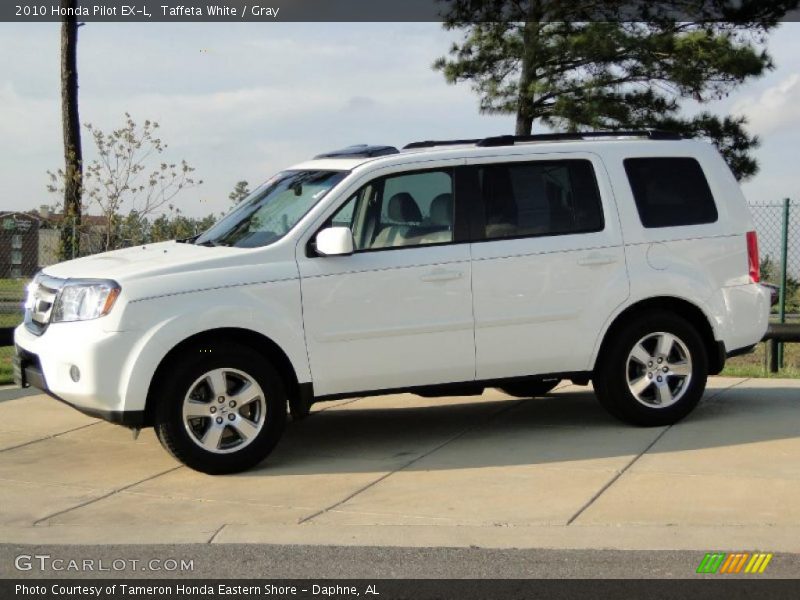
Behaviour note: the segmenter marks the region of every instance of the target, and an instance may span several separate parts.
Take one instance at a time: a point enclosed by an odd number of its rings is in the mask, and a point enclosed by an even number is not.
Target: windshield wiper
[[[197,245],[209,247],[216,247],[223,246],[227,247],[231,245],[230,244],[225,242],[221,242],[210,240],[209,240],[199,243],[195,243],[195,245]]]

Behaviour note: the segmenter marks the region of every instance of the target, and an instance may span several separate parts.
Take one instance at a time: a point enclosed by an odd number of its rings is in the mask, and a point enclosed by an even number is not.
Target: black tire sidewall
[[[157,394],[158,401],[155,416],[156,433],[163,446],[178,460],[193,469],[210,474],[234,473],[248,469],[259,463],[269,454],[279,441],[285,427],[287,407],[287,398],[282,379],[263,356],[246,347],[232,344],[220,344],[199,348],[197,354],[175,362],[160,383],[162,392]],[[202,448],[192,440],[183,423],[182,404],[189,387],[200,377],[210,371],[219,368],[232,368],[246,373],[260,385],[265,395],[266,423],[255,439],[240,451],[224,454],[215,454]]]
[[[705,345],[698,331],[684,318],[669,312],[652,312],[636,316],[619,332],[608,346],[599,363],[595,379],[596,392],[600,401],[609,412],[621,420],[641,426],[661,426],[675,423],[690,413],[700,400],[705,389],[708,373],[708,359]],[[627,376],[627,362],[630,351],[642,338],[656,332],[666,332],[677,336],[686,346],[692,362],[692,376],[686,393],[674,404],[664,408],[648,407],[639,402],[628,389]]]

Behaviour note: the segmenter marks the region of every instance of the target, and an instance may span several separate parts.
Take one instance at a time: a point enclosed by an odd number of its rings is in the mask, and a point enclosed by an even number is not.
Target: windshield
[[[248,196],[232,211],[194,241],[197,245],[248,247],[255,247],[267,245],[281,238],[295,226],[300,219],[338,183],[349,173],[345,171],[297,170],[280,172]]]

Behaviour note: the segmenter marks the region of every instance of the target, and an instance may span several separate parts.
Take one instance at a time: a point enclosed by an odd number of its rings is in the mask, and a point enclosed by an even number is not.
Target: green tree
[[[172,226],[169,217],[163,214],[155,218],[150,227],[150,241],[155,242],[166,241],[176,239],[173,235],[174,228]]]
[[[234,205],[238,204],[240,202],[251,193],[248,182],[245,179],[236,183],[233,191],[229,194],[229,198]]]
[[[776,280],[776,266],[770,254],[766,254],[761,258],[759,271],[760,273],[760,279],[765,282],[772,282]]]
[[[118,241],[118,245],[123,246],[132,246],[146,244],[149,240],[149,231],[150,227],[147,219],[142,217],[134,210],[128,213],[125,217],[119,218],[115,237]]]
[[[710,139],[716,144],[738,178],[748,178],[757,172],[757,163],[751,154],[759,139],[746,133],[744,117],[718,117],[706,111],[691,117],[681,115],[681,102],[690,99],[701,104],[726,96],[740,84],[774,67],[770,56],[762,47],[767,35],[787,10],[798,5],[797,0],[745,0],[737,10],[730,6],[730,0],[686,0],[677,3],[604,0],[577,2],[570,0],[451,0],[446,3],[444,28],[464,31],[464,38],[451,46],[449,57],[441,57],[433,64],[450,83],[469,82],[479,96],[482,113],[516,114],[516,135],[530,135],[534,123],[568,130],[657,128]],[[676,18],[675,5],[684,5],[684,18]],[[725,13],[728,22],[712,20]],[[628,11],[622,21],[619,10]]]
[[[200,219],[187,217],[176,210],[170,215],[164,214],[160,215],[149,225],[148,234],[148,240],[151,242],[157,242],[178,239],[186,239],[197,235],[203,232],[212,226],[216,221],[215,215],[208,215]]]

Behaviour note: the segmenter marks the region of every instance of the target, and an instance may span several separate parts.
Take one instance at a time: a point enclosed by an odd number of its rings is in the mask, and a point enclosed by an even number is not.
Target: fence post
[[[779,304],[779,323],[785,323],[785,318],[787,287],[788,238],[788,232],[790,212],[790,198],[785,198],[783,204],[782,228],[781,239],[781,274]],[[781,369],[784,367],[784,345],[781,341],[777,346],[778,363]]]
[[[770,339],[768,343],[769,367],[769,371],[774,374],[778,373],[779,369],[778,352],[779,342],[774,339]]]

